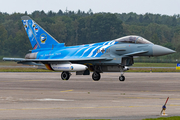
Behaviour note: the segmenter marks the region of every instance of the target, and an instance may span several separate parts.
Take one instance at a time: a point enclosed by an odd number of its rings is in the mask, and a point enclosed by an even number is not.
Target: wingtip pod
[[[28,16],[23,16],[22,15],[21,20],[30,20],[32,19]]]

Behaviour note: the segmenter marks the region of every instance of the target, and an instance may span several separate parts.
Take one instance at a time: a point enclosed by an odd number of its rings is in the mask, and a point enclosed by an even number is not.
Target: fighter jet
[[[29,53],[23,58],[3,58],[4,61],[14,61],[21,64],[35,65],[44,64],[47,69],[55,71],[62,71],[61,76],[62,80],[68,80],[72,74],[69,72],[76,72],[76,75],[90,75],[90,70],[92,73],[92,79],[95,81],[99,81],[101,77],[100,73],[107,72],[120,72],[119,80],[124,82],[125,78],[124,75],[124,71],[129,70],[128,66],[132,66],[134,62],[133,57],[136,56],[150,56],[148,57],[167,55],[175,52],[175,51],[159,45],[154,44],[144,38],[139,36],[133,35],[122,37],[117,39],[104,42],[88,44],[83,45],[71,46],[67,46],[66,47],[64,43],[60,43],[28,16],[24,16],[20,19],[22,19],[23,25],[30,41],[32,48],[31,53]]]

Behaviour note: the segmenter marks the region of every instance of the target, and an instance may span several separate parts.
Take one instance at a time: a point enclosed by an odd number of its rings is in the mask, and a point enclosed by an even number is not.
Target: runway
[[[120,73],[105,73],[101,74],[101,80],[96,82],[92,81],[91,76],[77,76],[73,72],[70,80],[66,81],[60,80],[60,73],[57,72],[53,73],[17,73],[0,72],[0,119],[36,120],[40,120],[79,119],[101,119],[131,119],[137,120],[147,118],[153,118],[160,117],[160,113],[162,106],[165,102],[167,97],[171,97],[170,98],[167,104],[167,108],[166,112],[169,116],[180,115],[180,73],[125,73],[126,79],[123,83],[118,80]]]

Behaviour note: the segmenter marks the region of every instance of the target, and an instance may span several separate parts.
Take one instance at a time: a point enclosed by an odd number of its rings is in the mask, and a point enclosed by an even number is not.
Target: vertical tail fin
[[[36,23],[28,16],[25,16],[21,17],[24,27],[27,33],[29,39],[31,43],[33,50],[43,48],[49,48],[53,46],[54,45],[58,45],[58,41],[54,38],[47,32],[41,27]]]

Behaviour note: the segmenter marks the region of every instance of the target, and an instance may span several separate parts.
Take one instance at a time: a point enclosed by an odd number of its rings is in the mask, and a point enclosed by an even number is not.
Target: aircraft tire
[[[70,73],[66,71],[63,71],[61,74],[61,79],[64,80],[69,80],[70,76]]]
[[[92,75],[92,79],[95,81],[99,81],[101,77],[100,73],[98,72],[94,72]]]
[[[123,76],[119,76],[119,81],[125,81],[125,77]]]

